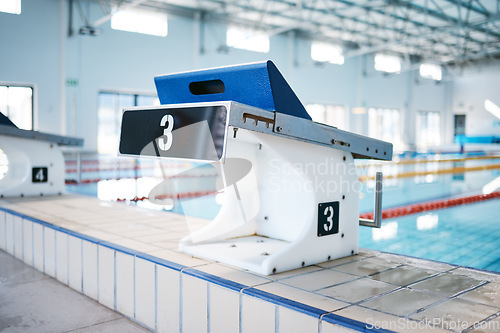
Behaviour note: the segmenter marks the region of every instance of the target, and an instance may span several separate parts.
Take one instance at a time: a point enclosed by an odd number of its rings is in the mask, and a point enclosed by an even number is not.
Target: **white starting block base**
[[[228,135],[226,147],[226,158],[246,160],[251,162],[251,171],[236,182],[234,176],[241,167],[221,164],[225,179],[224,200],[219,214],[205,227],[183,238],[178,246],[180,250],[198,257],[214,260],[262,274],[268,275],[358,253],[359,200],[357,172],[351,153],[331,148],[247,130],[239,128],[235,135]],[[228,130],[233,134],[233,127]]]
[[[6,154],[8,161],[8,171],[0,181],[0,197],[27,196],[60,194],[64,191],[64,158],[61,150],[57,144],[45,141],[39,141],[32,139],[2,135],[0,135],[0,149]]]
[[[280,240],[259,236],[249,236],[245,237],[224,240],[222,241],[196,245],[194,246],[183,246],[182,251],[190,254],[196,257],[206,257],[212,260],[224,263],[256,272],[260,272],[265,267],[271,253],[276,253],[284,250],[292,243]]]

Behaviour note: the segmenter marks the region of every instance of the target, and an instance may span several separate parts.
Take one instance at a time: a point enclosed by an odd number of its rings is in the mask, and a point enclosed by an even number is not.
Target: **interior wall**
[[[462,73],[455,78],[453,82],[453,89],[452,114],[462,114],[466,115],[466,135],[471,136],[500,136],[500,119],[494,116],[485,109],[484,103],[487,98],[500,107],[500,69],[499,62],[493,63],[478,65],[464,69]]]
[[[304,104],[325,103],[344,106],[350,110],[354,107],[393,107],[403,111],[403,136],[410,149],[415,145],[415,115],[417,111],[440,111],[443,116],[444,143],[453,141],[449,130],[453,112],[458,111],[463,104],[467,110],[473,104],[474,112],[468,120],[469,132],[480,132],[497,130],[482,122],[490,116],[481,114],[480,101],[485,84],[494,92],[494,75],[488,70],[467,72],[456,81],[448,81],[437,84],[430,80],[421,79],[416,71],[409,71],[396,75],[386,75],[373,70],[373,55],[368,55],[346,59],[344,65],[316,64],[310,58],[310,41],[298,38],[291,32],[271,37],[271,51],[267,54],[224,48],[226,26],[219,23],[169,15],[169,33],[165,38],[112,30],[109,21],[99,26],[100,36],[79,35],[77,30],[84,24],[77,10],[73,9],[73,36],[68,36],[69,0],[22,0],[22,15],[0,13],[0,45],[6,45],[0,53],[0,81],[33,83],[37,85],[38,104],[36,110],[38,130],[81,137],[85,139],[85,151],[97,150],[97,108],[99,90],[155,94],[153,77],[156,75],[202,68],[266,60],[273,60]],[[93,1],[81,1],[88,20],[93,22],[104,15],[98,3]],[[349,119],[351,131],[367,135],[367,115],[351,115]],[[495,68],[498,77],[500,67],[496,63]]]
[[[63,116],[62,104],[64,92],[61,86],[64,44],[61,33],[63,27],[61,18],[64,2],[57,0],[22,0],[22,15],[16,15],[0,12],[0,83],[35,84],[36,103],[35,108],[35,128],[54,133],[61,133],[61,120]]]

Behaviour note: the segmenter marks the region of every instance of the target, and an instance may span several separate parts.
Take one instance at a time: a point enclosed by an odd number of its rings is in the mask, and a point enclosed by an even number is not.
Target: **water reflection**
[[[377,241],[393,239],[397,237],[398,227],[398,222],[396,221],[392,221],[382,225],[380,229],[374,228],[372,230],[372,237],[373,241],[377,242]]]
[[[426,215],[418,216],[416,221],[417,225],[417,230],[423,231],[425,230],[429,230],[437,228],[439,219],[437,214],[427,214]]]

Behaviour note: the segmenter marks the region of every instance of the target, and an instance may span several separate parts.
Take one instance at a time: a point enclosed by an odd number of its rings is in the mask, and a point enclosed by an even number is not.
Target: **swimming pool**
[[[359,240],[360,247],[413,256],[460,265],[500,272],[500,248],[497,244],[500,237],[500,199],[493,200],[384,220],[381,229],[360,227]],[[447,174],[431,174],[400,178],[396,177],[388,177],[384,180],[383,207],[388,208],[455,196],[480,193],[488,189],[500,187],[500,171],[496,169],[488,170]],[[164,209],[165,207],[154,204],[145,199],[153,185],[161,180],[148,170],[155,168],[144,168],[138,173],[137,168],[119,175],[130,178],[117,180],[102,180],[85,184],[67,185],[68,191],[95,196],[104,200],[129,199],[133,198],[140,199],[131,203],[151,209]],[[446,169],[465,166],[492,165],[500,160],[474,160],[457,163],[451,162],[441,163],[433,162],[421,164],[388,164],[376,167],[361,166],[359,171],[364,175],[371,175],[377,168],[385,169],[383,174],[388,175],[409,172]],[[172,211],[183,214],[211,219],[217,215],[220,206],[216,195],[204,195],[196,197],[178,200],[170,207]],[[170,169],[170,173],[183,172],[186,189],[208,190],[214,181],[210,169],[198,168],[188,165],[175,165]],[[373,210],[373,181],[362,182],[361,190],[360,213]],[[94,170],[90,176],[101,178],[116,176],[116,172],[104,175]],[[194,174],[185,174],[188,169],[196,170]]]
[[[496,199],[483,202],[407,216],[384,220],[380,229],[360,228],[359,239],[360,246],[378,250],[445,262],[460,265],[500,272],[500,248],[499,244],[500,232],[500,200]]]

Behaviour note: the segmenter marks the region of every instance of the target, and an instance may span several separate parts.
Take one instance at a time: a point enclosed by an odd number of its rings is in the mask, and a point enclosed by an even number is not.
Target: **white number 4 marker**
[[[44,182],[45,179],[43,170],[41,167],[36,174],[34,178],[40,182]]]

